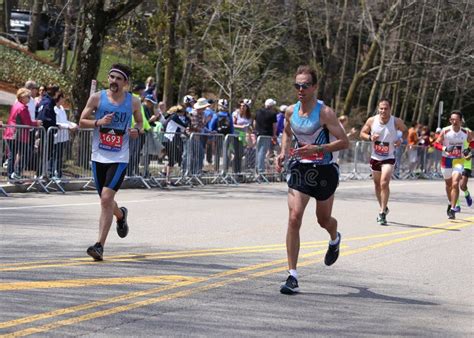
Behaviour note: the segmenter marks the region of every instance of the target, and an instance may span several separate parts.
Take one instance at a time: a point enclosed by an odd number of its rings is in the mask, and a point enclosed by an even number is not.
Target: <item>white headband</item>
[[[126,81],[128,81],[128,77],[125,72],[124,72],[121,70],[116,68],[112,68],[112,70],[111,68],[108,74],[110,75],[111,72],[117,72],[123,76]]]

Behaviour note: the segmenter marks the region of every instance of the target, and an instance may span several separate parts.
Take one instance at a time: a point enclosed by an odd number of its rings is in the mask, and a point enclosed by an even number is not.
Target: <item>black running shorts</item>
[[[291,161],[288,166],[287,179],[288,187],[315,198],[316,200],[321,201],[326,200],[334,194],[339,182],[339,168],[337,164],[333,163],[325,165],[319,165],[311,163],[301,163],[297,161]]]
[[[101,196],[102,189],[105,187],[109,188],[117,192],[119,189],[123,181],[125,176],[128,163],[104,163],[92,161],[92,170],[97,191]]]
[[[469,178],[472,177],[472,170],[470,169],[464,168],[462,174],[462,176],[465,176]]]

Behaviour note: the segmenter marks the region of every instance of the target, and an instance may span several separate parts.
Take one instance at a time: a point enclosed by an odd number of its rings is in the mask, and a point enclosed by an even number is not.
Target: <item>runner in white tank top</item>
[[[387,206],[390,192],[389,187],[390,180],[393,172],[393,167],[395,163],[394,148],[400,146],[402,138],[406,138],[407,134],[407,129],[402,120],[391,115],[391,105],[389,99],[381,99],[378,104],[378,115],[369,118],[362,129],[359,137],[363,140],[372,142],[372,152],[370,162],[375,189],[375,193],[379,204],[380,209],[377,218],[378,225],[387,225],[386,217],[389,211]]]
[[[395,148],[394,144],[401,138],[397,134],[397,130],[395,124],[395,117],[391,115],[388,123],[384,124],[379,120],[381,119],[380,115],[375,115],[372,123],[371,130],[371,134],[375,134],[379,135],[378,139],[372,143],[372,149],[371,158],[380,161],[391,159],[395,158],[394,154]]]
[[[435,148],[442,151],[441,167],[445,182],[445,188],[449,203],[447,210],[448,219],[455,219],[456,206],[456,202],[459,197],[459,186],[462,176],[464,160],[463,157],[463,153],[466,142],[470,142],[472,139],[471,133],[461,127],[462,119],[462,113],[459,111],[453,111],[450,116],[450,120],[451,125],[443,129],[435,143]]]

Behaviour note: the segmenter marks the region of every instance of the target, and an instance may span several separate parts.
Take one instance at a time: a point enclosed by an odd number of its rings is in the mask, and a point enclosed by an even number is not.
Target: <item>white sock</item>
[[[298,274],[296,270],[294,269],[290,269],[289,272],[290,275],[292,276],[296,279],[298,279]]]
[[[337,238],[334,240],[330,240],[329,243],[331,245],[335,245],[339,243],[340,238],[339,234],[337,234]]]

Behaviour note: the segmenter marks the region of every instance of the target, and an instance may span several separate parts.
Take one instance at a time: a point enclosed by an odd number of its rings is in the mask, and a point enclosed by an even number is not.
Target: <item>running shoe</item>
[[[289,275],[287,279],[284,283],[281,284],[280,288],[280,292],[283,294],[291,295],[292,294],[298,293],[300,290],[299,288],[297,279],[291,275]]]
[[[337,235],[339,239],[338,243],[333,245],[329,244],[329,246],[325,256],[325,265],[330,266],[336,262],[338,258],[339,254],[339,249],[341,241],[341,234],[337,231]]]
[[[389,209],[387,205],[384,210],[385,217],[386,216],[389,214]]]
[[[22,179],[22,177],[21,176],[16,174],[17,173],[12,173],[9,177],[10,180],[14,181]]]
[[[123,215],[122,219],[117,221],[116,229],[119,236],[119,237],[124,238],[127,236],[129,229],[127,221],[128,212],[127,208],[123,207],[121,207],[120,210],[122,211]]]
[[[473,206],[472,205],[472,201],[473,202],[470,194],[468,193],[469,194],[465,195],[466,202],[469,207]]]
[[[455,219],[455,210],[451,208],[448,211],[448,219]]]
[[[379,225],[385,225],[383,226],[387,225],[386,214],[386,213],[382,212],[384,213],[379,213],[378,218],[377,216],[377,221]]]
[[[87,249],[87,254],[92,257],[95,261],[102,261],[103,259],[103,252],[104,250],[102,246],[99,242],[98,242],[91,246]]]
[[[448,203],[447,212],[448,218],[450,215],[451,205],[449,204]]]
[[[461,206],[460,205],[456,205],[454,209],[453,208],[454,212],[458,213],[461,212]]]

